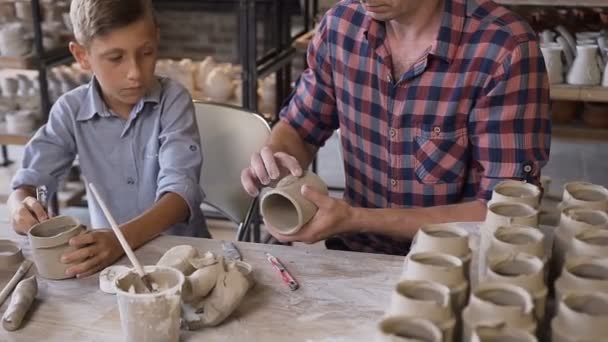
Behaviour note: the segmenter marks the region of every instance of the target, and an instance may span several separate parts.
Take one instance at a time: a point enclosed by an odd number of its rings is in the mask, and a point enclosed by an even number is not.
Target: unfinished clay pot
[[[596,341],[604,341],[608,333],[608,295],[603,293],[572,293],[564,296],[558,307],[558,313],[551,323],[552,335],[552,342]]]
[[[436,282],[421,280],[402,280],[396,286],[392,294],[390,307],[388,311],[388,315],[401,315],[413,318],[420,318],[427,319],[434,323],[441,330],[443,337],[443,341],[453,341],[454,335],[454,329],[456,322],[453,311],[450,304],[450,291],[448,287]]]
[[[428,320],[417,318],[412,318],[405,316],[390,316],[385,318],[378,324],[376,342],[442,342],[442,337],[440,329]]]
[[[404,271],[402,275],[402,279],[407,280],[426,280],[438,282],[448,287],[450,290],[451,303],[455,312],[459,312],[465,305],[468,291],[468,283],[464,271],[462,261],[458,258],[447,254],[432,252],[422,252],[418,253],[412,253],[407,257]]]
[[[134,271],[121,274],[116,280],[115,284],[123,334],[126,341],[155,341],[162,342],[171,341],[178,342],[180,337],[181,293],[185,278],[181,272],[173,268],[158,266],[145,266],[144,270],[150,279],[153,286],[157,291],[151,293],[147,291],[139,275]]]
[[[588,229],[578,234],[572,239],[571,244],[566,253],[567,257],[574,256],[572,257],[581,256],[604,257],[608,257],[608,230]]]
[[[199,256],[198,250],[192,246],[188,245],[179,245],[173,247],[163,254],[163,255],[156,264],[157,266],[172,267],[177,269],[187,276],[195,271],[195,267],[191,264],[191,260],[198,258]]]
[[[471,342],[536,342],[538,341],[536,337],[530,333],[523,330],[512,328],[501,324],[501,325],[489,327],[480,326],[476,328],[473,335]]]
[[[533,312],[533,302],[529,293],[524,289],[516,285],[487,282],[482,284],[472,292],[468,306],[464,310],[462,314],[463,324],[463,341],[470,341],[474,329],[479,326],[495,326],[500,324],[522,330],[532,334],[536,331],[536,323]]]
[[[541,192],[539,188],[532,184],[521,181],[511,180],[505,180],[496,185],[493,191],[491,199],[489,203],[508,202],[514,202],[527,204],[535,208],[538,208],[540,201],[540,196]]]
[[[301,189],[303,185],[307,185],[324,194],[328,194],[328,188],[321,178],[312,172],[305,171],[301,177],[297,177],[289,175],[280,180],[275,187],[265,191],[261,200],[261,211],[265,221],[285,235],[292,235],[299,231],[316,213],[318,209],[315,204],[304,198],[301,193]]]
[[[110,294],[115,294],[116,292],[115,283],[115,279],[122,274],[127,272],[131,270],[131,268],[127,266],[123,265],[113,265],[106,268],[100,272],[99,277],[99,287],[102,292]]]
[[[485,280],[490,282],[517,285],[527,290],[531,294],[534,304],[535,316],[538,322],[544,320],[548,289],[545,283],[544,276],[544,263],[537,257],[532,255],[521,253],[499,256],[495,258],[490,257],[488,270],[485,275]]]
[[[564,185],[564,189],[562,197],[562,201],[558,206],[558,208],[563,209],[567,207],[580,207],[590,209],[595,209],[604,211],[608,210],[608,189],[602,186],[586,182],[571,182]]]
[[[468,280],[472,253],[469,247],[469,233],[464,229],[454,224],[448,223],[436,224],[425,225],[420,228],[416,234],[412,248],[412,252],[440,252],[458,257],[463,263],[463,268],[465,272],[465,276]]]
[[[493,235],[488,254],[497,256],[502,254],[525,253],[535,256],[546,262],[548,258],[548,254],[545,252],[544,241],[544,234],[537,228],[521,225],[499,226]]]
[[[573,238],[584,231],[590,229],[608,229],[608,214],[602,211],[583,208],[567,208],[562,210],[558,227],[554,231],[552,266],[552,273],[558,277],[561,271],[566,253],[570,248]]]
[[[0,239],[0,269],[6,269],[18,266],[24,259],[21,249],[17,243],[13,241]]]
[[[77,249],[69,245],[69,240],[73,237],[86,231],[86,229],[77,219],[67,216],[58,216],[34,225],[28,232],[28,237],[32,250],[33,259],[40,276],[49,279],[65,279],[70,277],[64,273],[72,264],[67,264],[61,263],[60,258],[64,253],[76,250]]]
[[[568,257],[566,261],[560,277],[555,283],[555,296],[557,300],[561,300],[567,294],[579,292],[595,292],[608,293],[608,258],[584,257]]]

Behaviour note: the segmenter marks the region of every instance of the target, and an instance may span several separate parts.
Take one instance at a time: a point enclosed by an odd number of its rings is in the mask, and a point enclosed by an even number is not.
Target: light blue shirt
[[[22,167],[12,180],[12,189],[25,185],[34,186],[47,185],[50,194],[55,192],[60,179],[65,178],[75,158],[78,157],[81,170],[86,181],[94,184],[118,223],[122,224],[138,216],[148,209],[164,194],[170,192],[177,194],[186,201],[190,209],[190,216],[186,222],[171,227],[168,233],[187,236],[209,237],[204,218],[200,206],[203,196],[199,183],[202,160],[199,134],[195,118],[192,100],[187,90],[176,82],[166,78],[158,78],[148,92],[134,107],[127,120],[121,118],[111,112],[100,95],[98,82],[94,78],[89,84],[81,86],[63,95],[52,107],[47,124],[41,127],[26,147]],[[93,196],[88,196],[92,228],[110,228],[109,224]]]

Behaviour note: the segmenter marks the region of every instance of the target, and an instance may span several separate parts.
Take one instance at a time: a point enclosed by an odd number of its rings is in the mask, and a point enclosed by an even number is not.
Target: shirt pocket
[[[462,127],[456,127],[451,125],[433,124],[422,124],[416,128],[416,134],[413,142],[414,172],[418,181],[424,184],[431,184],[454,183],[462,182],[469,157],[468,139],[466,126]]]

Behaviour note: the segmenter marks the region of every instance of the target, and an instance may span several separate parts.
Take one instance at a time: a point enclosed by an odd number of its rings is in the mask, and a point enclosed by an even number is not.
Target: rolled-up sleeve
[[[40,186],[45,185],[50,193],[56,193],[59,181],[66,176],[76,156],[76,146],[73,129],[74,120],[70,107],[60,98],[50,111],[48,122],[40,128],[25,147],[21,168],[17,171],[12,180],[11,185],[12,190],[25,186]]]
[[[302,74],[291,98],[287,105],[281,110],[280,117],[282,121],[287,123],[297,131],[304,141],[315,146],[322,146],[325,142],[338,127],[339,123],[337,111],[329,49],[328,48],[328,20],[330,16],[326,15],[322,21],[308,48],[307,57],[308,68]]]
[[[489,77],[482,95],[469,117],[469,129],[472,149],[475,177],[480,180],[476,198],[489,201],[493,188],[503,179],[525,179],[539,185],[540,170],[548,161],[550,149],[551,127],[549,108],[549,87],[544,62],[537,42],[533,41],[520,42],[505,59],[495,74]]]
[[[159,136],[160,143],[159,154],[159,171],[157,185],[156,201],[166,193],[171,192],[181,196],[189,207],[190,213],[188,223],[192,222],[194,218],[200,215],[203,194],[199,184],[202,162],[202,153],[199,133],[194,114],[194,107],[190,96],[185,89],[179,88],[175,95],[166,101],[161,120],[162,130]]]

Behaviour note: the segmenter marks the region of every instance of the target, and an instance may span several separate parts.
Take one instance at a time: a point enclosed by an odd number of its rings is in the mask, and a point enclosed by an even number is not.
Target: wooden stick
[[[126,240],[114,218],[113,217],[93,184],[89,182],[89,187],[101,208],[106,218],[110,224],[121,245],[127,256],[133,265],[136,271],[142,279],[143,283],[150,292],[153,292],[153,289],[141,265],[130,246]]]
[[[0,293],[0,306],[1,306],[17,284],[27,273],[32,266],[32,262],[29,260],[24,260],[20,265],[16,272],[10,280],[5,286]]]

